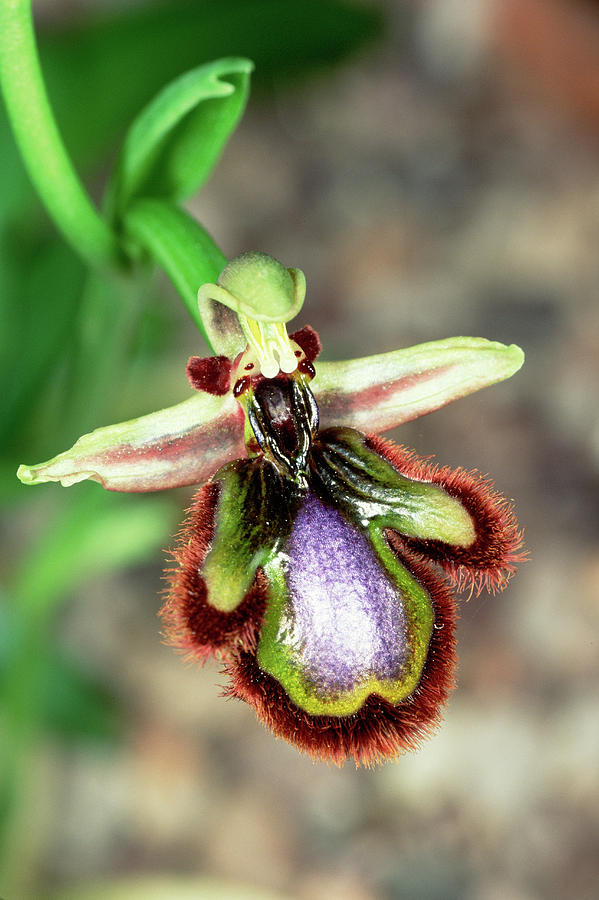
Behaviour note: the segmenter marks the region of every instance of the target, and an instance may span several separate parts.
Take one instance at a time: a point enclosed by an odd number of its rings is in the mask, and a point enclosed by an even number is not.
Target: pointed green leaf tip
[[[253,63],[245,58],[227,57],[204,64],[180,76],[161,90],[134,120],[128,132],[109,188],[110,206],[113,213],[122,214],[135,197],[160,197],[181,201],[197,191],[211,172],[243,112],[247,100]]]

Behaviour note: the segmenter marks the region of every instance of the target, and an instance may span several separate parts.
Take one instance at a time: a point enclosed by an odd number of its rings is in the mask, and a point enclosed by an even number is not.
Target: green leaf
[[[46,663],[43,680],[41,702],[45,725],[48,730],[62,738],[75,738],[94,741],[111,740],[118,736],[120,723],[116,699],[106,686],[78,663],[54,650],[53,656]]]
[[[135,196],[158,196],[181,201],[196,191],[207,178],[241,116],[249,93],[249,77],[254,65],[249,60],[240,58],[224,58],[198,67],[181,76],[162,90],[135,119],[127,134],[115,173],[112,189],[112,203],[117,213],[121,213]]]
[[[64,358],[65,348],[71,345],[73,337],[73,323],[83,280],[83,270],[78,260],[59,237],[44,241],[24,241],[25,247],[10,247],[21,269],[21,284],[15,283],[13,290],[0,300],[3,322],[6,326],[3,336],[6,340],[5,352],[0,354],[0,375],[3,386],[3,413],[0,423],[0,438],[4,449],[12,445],[38,394],[47,391],[49,382]],[[8,242],[0,241],[0,249],[9,249]]]
[[[88,263],[98,267],[117,266],[122,260],[116,236],[96,210],[82,185],[63,142],[49,98],[39,61],[30,0],[14,0],[0,3],[0,84],[7,114],[27,172],[51,218],[67,240]]]

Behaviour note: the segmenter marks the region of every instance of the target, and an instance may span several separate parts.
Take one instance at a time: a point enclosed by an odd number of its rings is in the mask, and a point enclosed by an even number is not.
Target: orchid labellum
[[[510,504],[479,474],[434,465],[377,435],[515,373],[524,362],[521,349],[477,338],[459,337],[345,362],[317,362],[321,342],[309,325],[288,336],[286,323],[300,311],[305,295],[304,274],[255,251],[230,261],[215,284],[202,285],[197,299],[216,357],[189,359],[186,372],[196,394],[178,406],[85,435],[68,451],[41,465],[19,468],[19,478],[29,484],[58,480],[65,486],[90,478],[115,491],[148,491],[201,483],[177,540],[163,617],[168,642],[199,662],[216,655],[229,678],[228,694],[248,702],[268,728],[314,757],[341,764],[348,756],[365,765],[416,747],[437,724],[454,681],[456,590],[502,589],[521,557],[521,538]]]

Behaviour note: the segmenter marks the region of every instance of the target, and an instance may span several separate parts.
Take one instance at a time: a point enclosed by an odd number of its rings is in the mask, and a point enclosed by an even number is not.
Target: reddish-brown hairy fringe
[[[388,461],[402,474],[412,479],[437,484],[461,502],[473,519],[476,537],[472,545],[466,548],[447,544],[440,541],[402,537],[406,545],[423,561],[432,560],[441,566],[459,590],[468,589],[478,595],[483,588],[494,592],[503,589],[519,563],[526,559],[526,553],[521,551],[523,542],[511,503],[505,497],[495,490],[491,481],[477,472],[437,465],[419,457],[412,451],[375,435],[367,435],[367,445]]]
[[[226,696],[240,698],[253,706],[259,719],[278,736],[293,744],[316,760],[330,761],[339,766],[352,757],[357,765],[367,766],[393,758],[402,752],[417,749],[421,743],[439,724],[442,710],[453,687],[456,655],[454,634],[456,615],[455,603],[445,580],[400,546],[393,533],[388,533],[389,543],[400,559],[429,593],[434,607],[435,622],[426,660],[418,686],[404,702],[394,705],[376,695],[371,695],[357,712],[348,716],[316,716],[308,714],[292,702],[278,681],[259,667],[254,650],[241,650],[225,663],[225,672],[232,682],[225,692]]]
[[[228,357],[222,356],[203,358],[192,356],[188,361],[186,368],[186,374],[191,385],[194,389],[218,396],[222,396],[230,390],[230,380],[232,364]]]
[[[296,342],[306,355],[306,358],[313,363],[320,353],[321,349],[321,342],[318,333],[310,325],[306,325],[301,329],[291,334],[290,339]]]
[[[206,584],[199,571],[209,549],[214,533],[214,520],[220,486],[214,483],[208,483],[202,487],[195,497],[178,537],[178,542],[172,554],[176,565],[167,571],[167,599],[160,612],[165,628],[164,635],[167,643],[184,653],[188,659],[203,662],[210,656],[224,656],[237,646],[253,649],[256,645],[260,625],[264,612],[268,584],[265,575],[259,570],[250,589],[242,602],[234,611],[227,613],[220,611],[208,603]]]

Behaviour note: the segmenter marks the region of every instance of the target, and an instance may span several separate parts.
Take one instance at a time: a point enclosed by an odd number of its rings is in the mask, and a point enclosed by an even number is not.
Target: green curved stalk
[[[117,239],[92,205],[72,165],[61,138],[47,95],[39,62],[33,26],[30,0],[0,0],[0,80],[7,110],[19,148],[32,181],[49,213],[68,241],[83,258],[93,265],[114,266],[119,258]]]
[[[185,210],[166,200],[146,198],[135,202],[129,207],[123,218],[123,224],[127,236],[146,252],[163,268],[178,291],[193,320],[210,346],[197,301],[197,293],[200,286],[209,281],[215,281],[227,260],[210,236]]]

